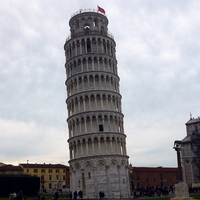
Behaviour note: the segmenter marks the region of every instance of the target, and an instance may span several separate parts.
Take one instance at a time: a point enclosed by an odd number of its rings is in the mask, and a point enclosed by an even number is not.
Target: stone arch
[[[84,105],[83,100],[84,102],[83,96],[80,96],[79,101],[80,109],[79,107],[80,110],[78,111],[84,111]]]
[[[88,63],[88,70],[91,71],[92,71],[92,58],[90,56],[87,61]]]
[[[99,94],[96,95],[97,109],[101,109],[101,95]]]
[[[87,143],[88,147],[89,151],[88,149],[88,155],[92,155],[93,153],[93,151],[92,140],[90,136],[87,141],[88,145]]]
[[[80,45],[80,41],[78,40],[76,41],[77,55],[80,55],[81,53]]]
[[[86,161],[84,164],[84,169],[87,174],[86,176],[89,180],[90,179],[93,171],[93,163],[89,161]],[[88,174],[88,178],[87,176]]]
[[[97,57],[94,57],[94,70],[97,71],[98,69],[98,61]]]
[[[78,170],[82,169],[81,168],[81,165],[78,163],[75,164],[75,169]]]
[[[110,73],[111,69],[111,63],[112,63],[111,59],[109,59],[108,64],[108,70]]]
[[[83,37],[81,40],[81,47],[82,53],[86,53],[86,50],[85,41]]]
[[[92,52],[91,51],[91,43],[90,38],[87,38],[86,43],[87,54],[88,53]]]
[[[80,73],[81,71],[81,61],[82,60],[78,59],[77,66],[77,73]]]
[[[92,131],[96,132],[97,130],[97,121],[96,116],[93,115],[92,118]]]
[[[103,71],[104,67],[103,69],[103,60],[101,56],[99,59],[99,70],[102,71]]]
[[[108,39],[107,41],[107,47],[106,45],[107,49],[107,54],[110,55],[110,44]]]
[[[102,53],[102,49],[101,45],[102,41],[101,43],[101,38],[99,38],[97,39],[98,43],[98,50],[96,50],[100,53]]]
[[[98,153],[97,154],[101,153],[99,152],[99,148],[98,137],[96,135],[93,140],[94,144],[94,151]]]
[[[100,172],[102,175],[103,171],[105,174],[106,168],[106,162],[104,160],[100,160],[97,162],[97,166],[98,170],[97,172]]]
[[[103,42],[103,53],[106,54],[107,53],[106,48],[106,42],[104,38],[102,42]]]
[[[112,172],[117,174],[117,166],[118,164],[116,160],[113,159],[111,160],[109,166],[110,164],[110,171],[112,171]]]
[[[110,89],[109,83],[110,85],[110,79],[108,75],[106,75],[106,89]]]
[[[106,113],[104,116],[104,130],[105,132],[110,131],[109,126],[109,122],[108,115]]]
[[[89,101],[89,96],[87,95],[85,95],[84,99],[85,97],[85,108],[86,110],[90,110]]]
[[[72,42],[72,56],[76,56],[75,47],[75,42]]]
[[[99,75],[97,73],[94,78],[95,82],[95,86],[98,87],[99,85]]]
[[[82,62],[83,72],[87,71],[87,69],[86,58],[83,58]]]
[[[104,131],[104,127],[103,124],[104,126],[103,119],[102,115],[98,115],[98,120],[97,118],[98,122],[98,132],[103,132]]]
[[[91,74],[89,77],[89,87],[92,89],[94,89],[94,78]]]
[[[91,110],[94,110],[96,107],[95,102],[95,98],[94,94],[91,94],[90,96],[90,100]]]

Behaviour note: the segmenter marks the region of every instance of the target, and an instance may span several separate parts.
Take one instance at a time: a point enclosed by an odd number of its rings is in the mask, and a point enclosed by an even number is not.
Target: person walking
[[[70,200],[72,200],[72,191],[70,191],[69,194]]]
[[[78,199],[77,198],[77,194],[78,196],[77,191],[75,191],[74,194],[74,200]]]
[[[83,192],[80,190],[78,193],[80,199],[83,199]]]

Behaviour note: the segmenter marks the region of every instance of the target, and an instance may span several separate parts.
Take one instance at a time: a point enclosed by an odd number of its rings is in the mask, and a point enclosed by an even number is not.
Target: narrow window
[[[136,176],[137,180],[140,180],[139,173],[137,173]]]
[[[103,125],[99,125],[99,131],[101,132],[105,131],[103,129]]]
[[[163,180],[163,176],[164,175],[160,174],[160,180]]]
[[[44,175],[41,176],[41,181],[44,181]]]
[[[91,48],[90,39],[87,39],[87,51],[88,53],[91,52]]]

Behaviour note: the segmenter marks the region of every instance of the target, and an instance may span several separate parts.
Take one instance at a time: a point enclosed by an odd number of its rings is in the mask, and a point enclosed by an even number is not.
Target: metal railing
[[[99,13],[105,16],[107,15],[95,9],[80,9],[80,10],[72,14],[71,18],[78,14],[88,12],[92,12]]]

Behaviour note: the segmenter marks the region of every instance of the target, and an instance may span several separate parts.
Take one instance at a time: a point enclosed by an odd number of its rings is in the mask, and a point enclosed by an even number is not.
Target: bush
[[[39,177],[25,176],[16,176],[12,175],[12,176],[5,175],[1,175],[0,178],[0,189],[1,187],[0,193],[0,197],[8,197],[10,193],[12,193],[15,191],[17,193],[21,190],[22,190],[24,195],[27,195],[32,196],[36,195],[40,188],[40,179]]]

